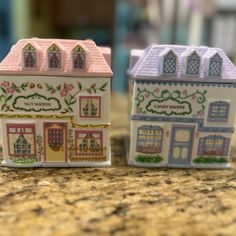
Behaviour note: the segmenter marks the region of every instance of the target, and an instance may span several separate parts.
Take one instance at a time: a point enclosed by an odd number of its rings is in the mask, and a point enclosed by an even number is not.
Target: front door
[[[44,125],[44,132],[45,152],[45,156],[44,161],[47,162],[67,162],[67,123],[61,122],[45,122]]]
[[[194,135],[194,126],[180,125],[174,125],[172,126],[171,139],[170,146],[169,163],[175,165],[190,165],[191,163],[192,148]]]

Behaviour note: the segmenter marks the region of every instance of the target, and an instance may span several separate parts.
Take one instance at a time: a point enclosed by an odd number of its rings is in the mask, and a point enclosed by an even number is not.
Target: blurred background
[[[92,39],[99,45],[112,46],[112,63],[114,75],[113,80],[113,91],[118,92],[125,92],[127,89],[127,77],[126,72],[128,65],[129,55],[130,49],[137,48],[144,48],[151,43],[170,44],[204,45],[223,48],[235,64],[236,62],[236,0],[123,0],[0,0],[0,62],[11,48],[12,44],[21,38],[35,37],[54,38]]]

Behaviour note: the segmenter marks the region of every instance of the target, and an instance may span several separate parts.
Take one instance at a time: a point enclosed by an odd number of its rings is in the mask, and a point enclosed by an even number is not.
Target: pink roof
[[[94,41],[90,40],[76,40],[54,39],[47,39],[31,38],[29,39],[23,39],[18,41],[11,49],[9,53],[5,58],[0,65],[0,74],[11,74],[34,75],[40,75],[63,76],[74,76],[87,77],[91,76],[102,77],[112,77],[112,72],[109,64],[110,56],[111,52],[109,48],[101,48],[96,45]],[[22,51],[29,42],[38,52],[37,60],[38,68],[34,69],[24,69],[22,65],[23,65],[22,56]],[[47,69],[47,50],[52,44],[56,44],[62,52],[62,69]],[[77,70],[73,70],[72,66],[71,53],[74,48],[79,45],[82,49],[83,48],[86,54],[86,69]]]

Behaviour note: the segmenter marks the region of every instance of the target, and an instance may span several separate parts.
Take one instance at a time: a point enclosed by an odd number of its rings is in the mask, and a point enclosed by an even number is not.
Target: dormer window
[[[61,50],[57,45],[53,44],[54,45],[51,45],[47,51],[48,63],[48,68],[51,69],[61,69],[62,65],[61,67],[62,62],[61,64],[62,55],[60,54],[62,54]]]
[[[23,64],[25,69],[33,69],[37,68],[37,55],[36,50],[30,43],[26,45],[23,50]]]
[[[209,63],[209,70],[208,72],[209,76],[215,77],[219,77],[221,76],[222,64],[223,60],[222,59],[218,53],[215,54],[210,58]]]
[[[175,75],[176,73],[177,61],[177,57],[175,53],[171,50],[164,55],[163,64],[163,74],[166,75]]]
[[[78,45],[78,46],[75,47],[72,52],[72,61],[73,69],[77,70],[78,68],[78,70],[85,69],[86,67],[86,55],[84,49]]]
[[[186,75],[193,76],[197,76],[199,75],[200,61],[200,57],[196,52],[195,50],[194,52],[187,57],[186,70]]]

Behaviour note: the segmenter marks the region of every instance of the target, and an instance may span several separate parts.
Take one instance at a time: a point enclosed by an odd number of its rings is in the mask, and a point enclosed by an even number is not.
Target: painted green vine
[[[12,105],[10,101],[12,98],[14,93],[21,93],[22,91],[26,91],[26,88],[28,88],[29,84],[28,82],[24,83],[23,83],[19,86],[18,86],[13,82],[11,83],[7,81],[3,81],[1,84],[0,89],[0,102],[2,103],[1,110],[1,111],[5,112],[9,111],[13,111]]]
[[[108,83],[107,82],[100,86],[100,87],[95,84],[97,83],[93,83],[90,87],[84,88],[80,82],[77,82],[77,87],[78,87],[76,92],[72,93],[72,90],[74,90],[74,85],[72,84],[68,84],[64,83],[64,85],[59,85],[56,87],[52,87],[54,86],[47,84],[49,83],[45,83],[47,91],[48,91],[52,94],[59,92],[62,98],[63,96],[64,98],[64,103],[66,104],[66,108],[61,113],[73,112],[73,110],[72,105],[76,103],[76,95],[77,95],[83,91],[88,93],[91,94],[96,94],[98,90],[103,92],[106,91],[105,89]]]
[[[137,102],[136,109],[137,107],[137,114],[146,114],[147,112],[147,107],[145,107],[145,110],[141,105],[144,101],[146,99],[150,98],[159,99],[159,101],[162,101],[170,99],[175,100],[184,100],[190,98],[194,101],[196,101],[199,105],[200,103],[200,110],[198,110],[194,115],[193,113],[193,117],[200,117],[204,115],[205,106],[204,104],[206,100],[205,96],[207,92],[207,90],[201,91],[197,90],[194,92],[189,94],[187,90],[185,88],[182,92],[178,90],[170,91],[166,89],[162,91],[158,88],[152,91],[147,90],[146,88],[142,89],[141,90],[138,86],[137,91],[137,95],[135,99]]]
[[[27,82],[20,84],[22,85],[17,85],[13,82],[3,81],[0,85],[0,103],[2,104],[0,110],[3,112],[10,112],[14,111],[11,100],[15,94],[16,93],[21,93],[25,91],[29,88],[30,89],[42,89],[46,86],[46,91],[48,91],[52,96],[57,93],[58,94],[59,92],[59,96],[64,98],[65,107],[63,111],[61,111],[62,114],[67,113],[74,112],[72,107],[76,102],[76,95],[82,92],[86,92],[89,94],[95,94],[99,91],[103,92],[107,90],[106,89],[108,83],[106,82],[100,86],[99,86],[95,83],[89,86],[84,88],[82,84],[78,81],[75,89],[75,85],[71,83],[66,83],[55,86],[51,85],[48,83],[31,83]]]

